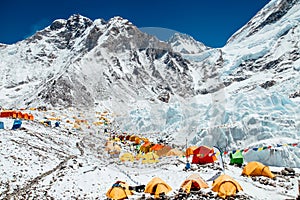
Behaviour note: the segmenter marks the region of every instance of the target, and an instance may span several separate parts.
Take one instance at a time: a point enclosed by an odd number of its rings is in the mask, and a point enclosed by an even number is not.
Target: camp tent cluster
[[[13,124],[11,129],[14,130],[20,128],[22,125],[22,120],[34,120],[34,116],[32,114],[26,113],[20,111],[10,110],[4,110],[0,112],[0,118],[5,118],[13,120]],[[4,129],[5,125],[3,121],[0,121],[0,129]]]
[[[230,176],[225,174],[220,174],[213,182],[211,188],[212,191],[216,192],[218,196],[222,198],[233,197],[239,192],[243,191],[241,185],[234,179]],[[166,195],[173,190],[165,181],[158,177],[154,177],[149,181],[144,190],[144,193],[148,193],[154,196],[154,198],[158,198],[163,195]],[[193,173],[184,180],[180,186],[180,190],[188,194],[192,191],[198,191],[202,189],[210,188],[207,182],[201,178],[201,176],[197,173]],[[129,189],[131,188],[126,182],[118,181],[112,185],[107,192],[106,195],[108,198],[116,200],[128,198],[130,196],[134,194],[134,191]],[[274,178],[274,175],[270,172],[269,167],[265,166],[258,162],[249,162],[244,168],[241,175],[256,176],[265,176],[270,178]]]
[[[132,134],[132,135],[125,133],[118,135],[111,135],[105,145],[105,150],[113,157],[119,156],[121,162],[133,162],[141,159],[143,164],[150,164],[159,162],[159,158],[165,156],[167,157],[170,156],[184,157],[184,152],[176,148],[173,148],[167,145],[161,144],[157,144],[150,142],[148,138],[140,137],[136,135]],[[130,152],[121,152],[122,148],[120,147],[125,143],[131,145],[134,149],[136,153]]]
[[[96,112],[96,118],[98,118],[98,120],[94,122],[92,123],[97,126],[108,125],[112,122],[111,121],[108,116],[109,116],[110,113],[106,110],[102,112]]]

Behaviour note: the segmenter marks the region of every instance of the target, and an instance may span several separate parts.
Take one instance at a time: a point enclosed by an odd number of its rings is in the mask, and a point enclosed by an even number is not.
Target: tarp
[[[181,184],[181,188],[187,193],[190,193],[191,189],[193,191],[197,191],[201,189],[202,188],[209,188],[209,187],[205,181],[201,178],[199,174],[192,174]]]
[[[1,122],[0,120],[0,129],[4,129],[4,122]]]
[[[166,156],[176,156],[180,157],[184,156],[184,153],[181,151],[175,148],[176,149],[172,149],[168,152],[167,152]]]
[[[21,127],[22,123],[22,121],[20,120],[15,119],[12,127],[12,130],[15,130]]]
[[[159,177],[155,177],[147,184],[144,192],[146,193],[150,193],[151,195],[155,195],[155,198],[158,198],[160,194],[164,193],[165,194],[166,194],[171,191],[172,191],[172,188],[164,181],[160,178]]]
[[[125,182],[121,181],[117,181],[117,182],[113,184],[111,188],[107,191],[106,196],[114,200],[118,200],[127,199],[129,195],[130,196],[134,194],[133,193],[130,189],[129,191],[129,185]]]
[[[166,145],[164,147],[156,152],[157,155],[161,157],[162,156],[166,156],[166,155],[172,148],[170,146]]]
[[[225,199],[226,197],[233,196],[238,192],[243,190],[239,183],[231,177],[225,174],[224,174],[222,175],[221,175],[216,179],[213,182],[212,187],[212,191],[217,192],[219,197],[223,198]]]
[[[193,156],[192,163],[195,164],[200,164],[213,163],[216,159],[216,158],[214,154],[214,150],[213,149],[206,146],[200,146],[200,147],[194,150],[193,152]]]
[[[229,154],[230,158],[230,163],[231,165],[235,164],[242,165],[244,161],[244,159],[243,155],[241,151],[237,151],[233,154],[231,153]]]
[[[263,176],[271,178],[274,178],[275,176],[270,170],[268,166],[266,166],[259,162],[253,161],[254,162],[250,162],[243,168],[242,175],[251,176]]]

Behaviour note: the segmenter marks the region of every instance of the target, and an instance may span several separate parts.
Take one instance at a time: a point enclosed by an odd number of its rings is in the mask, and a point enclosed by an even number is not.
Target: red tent
[[[192,163],[195,164],[199,164],[212,163],[217,159],[214,154],[214,150],[213,149],[206,146],[201,146],[199,147],[193,151],[193,156]]]

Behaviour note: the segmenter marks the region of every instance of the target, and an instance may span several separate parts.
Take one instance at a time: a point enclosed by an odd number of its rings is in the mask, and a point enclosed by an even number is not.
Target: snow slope
[[[1,178],[0,197],[4,199],[70,199],[74,198],[81,199],[106,199],[106,193],[113,183],[119,180],[126,181],[130,186],[145,185],[154,177],[158,176],[168,183],[173,189],[168,195],[172,200],[176,196],[183,181],[192,173],[199,173],[203,179],[207,180],[222,170],[217,162],[213,165],[206,165],[198,166],[192,163],[192,171],[183,171],[186,161],[185,157],[161,157],[157,164],[143,164],[139,161],[129,162],[122,162],[117,158],[111,158],[105,149],[105,142],[109,135],[103,132],[103,127],[95,126],[91,123],[98,118],[83,116],[77,109],[65,111],[62,115],[60,110],[37,111],[31,111],[36,117],[36,121],[42,120],[45,116],[60,117],[61,123],[59,128],[50,127],[34,121],[24,121],[22,129],[13,131],[8,129],[0,130],[1,138],[0,156],[1,160],[0,165]],[[278,175],[276,180],[260,177],[256,179],[241,176],[241,168],[228,165],[229,160],[228,156],[224,156],[225,166],[225,172],[239,182],[244,190],[237,195],[245,199],[294,199],[297,195],[297,181],[300,171],[296,169],[296,175],[290,176]],[[72,119],[72,115],[90,119],[87,125],[82,124],[80,129],[75,129],[65,120]],[[212,181],[207,181],[210,188],[201,190],[203,194],[210,194],[217,200],[216,193],[211,192]],[[131,152],[130,145],[117,142],[122,148],[121,153]],[[139,199],[144,193],[136,193],[128,199]],[[273,172],[281,172],[283,168],[271,167]],[[194,199],[197,194],[193,194],[187,199]],[[150,197],[149,193],[144,196]],[[278,142],[274,140],[269,142]]]

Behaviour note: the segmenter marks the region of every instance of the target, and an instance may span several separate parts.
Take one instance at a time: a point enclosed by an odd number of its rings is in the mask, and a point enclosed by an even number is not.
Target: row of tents
[[[212,163],[217,160],[216,153],[214,149],[214,148],[209,147],[202,145],[204,146],[191,146],[187,148],[185,152],[183,152],[177,149],[173,149],[173,148],[167,145],[161,144],[156,144],[149,141],[149,139],[137,136],[138,135],[131,135],[125,133],[117,136],[113,136],[114,141],[128,141],[133,143],[137,148],[137,150],[145,154],[149,152],[155,153],[158,157],[174,155],[177,156],[185,156],[187,157],[192,156],[192,163],[195,164],[201,164]],[[236,164],[241,166],[243,164],[244,160],[244,159],[243,155],[241,151],[236,151],[235,153],[231,153],[229,154],[230,158],[230,164]]]
[[[167,145],[161,144],[156,144],[152,143],[146,138],[141,138],[137,136],[133,135],[129,135],[121,137],[114,137],[114,139],[109,141],[105,144],[106,148],[104,149],[111,154],[119,154],[114,157],[118,157],[121,151],[121,147],[114,142],[127,140],[135,144],[137,150],[141,153],[146,155],[150,153],[154,160],[148,163],[154,163],[158,161],[156,158],[164,156],[176,156],[181,157],[185,156],[187,157],[192,156],[192,164],[201,164],[212,163],[217,160],[215,149],[210,147],[204,146],[191,146],[187,148],[185,152],[175,148],[173,148]],[[230,154],[230,164],[236,164],[241,166],[243,164],[244,160],[242,153],[243,152],[237,151],[233,154]],[[121,155],[120,160],[123,161],[128,161],[137,160],[141,158],[140,154],[136,155],[136,156],[128,152],[124,154],[126,155]],[[144,161],[147,163],[149,162]]]
[[[243,190],[240,184],[234,179],[228,175],[222,174],[213,181],[211,191],[217,192],[218,196],[225,199],[226,197],[233,196],[237,193]],[[118,181],[110,187],[106,194],[107,197],[114,200],[126,199],[130,196],[134,194],[134,192],[126,182]],[[200,175],[195,173],[187,177],[182,183],[180,187],[180,190],[188,194],[192,191],[198,191],[203,188],[209,188],[208,183],[202,179]],[[158,177],[154,177],[146,186],[143,193],[148,193],[152,195],[156,198],[160,197],[160,195],[169,193],[173,189],[164,181]],[[265,176],[271,178],[275,177],[270,170],[269,167],[262,164],[258,162],[249,162],[244,168],[241,175],[252,176]]]
[[[34,120],[34,116],[32,114],[26,113],[22,113],[21,111],[9,110],[5,110],[0,112],[0,118],[11,118],[16,119],[16,118],[20,119],[29,120]]]

